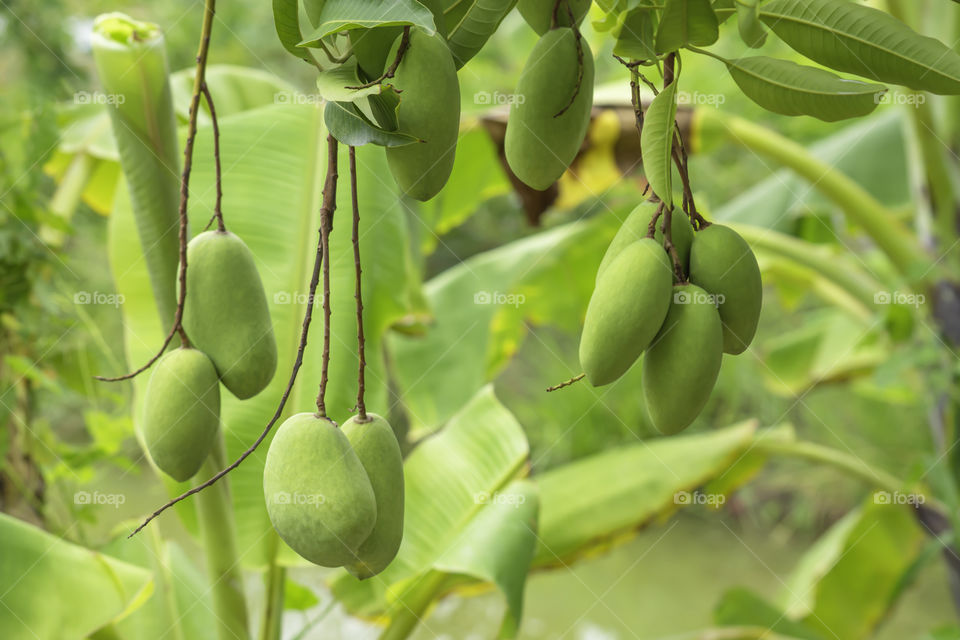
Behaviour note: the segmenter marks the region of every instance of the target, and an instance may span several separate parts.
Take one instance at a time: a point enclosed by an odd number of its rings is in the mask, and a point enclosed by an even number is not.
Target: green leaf
[[[719,27],[717,19],[709,0],[666,0],[656,37],[656,52],[661,54],[677,50],[688,45],[707,46],[716,42],[719,36]]]
[[[644,115],[641,133],[641,150],[644,172],[653,192],[668,206],[672,206],[672,148],[674,137],[677,104],[676,100],[677,82],[674,81],[660,92],[653,100]]]
[[[750,421],[708,433],[655,439],[592,456],[552,470],[535,478],[541,490],[540,540],[535,565],[554,565],[584,553],[592,547],[634,529],[659,516],[677,509],[685,501],[677,498],[678,492],[691,491],[723,472],[748,448],[753,440],[757,423]]]
[[[72,544],[33,526],[5,514],[0,514],[0,537],[5,548],[0,556],[0,584],[3,590],[4,615],[0,615],[0,638],[32,638],[40,640],[61,640],[65,638],[84,638],[110,623],[118,621],[139,607],[150,597],[154,587],[150,572],[86,548]]]
[[[455,24],[447,24],[447,42],[458,69],[464,66],[484,45],[516,3],[517,0],[462,0],[468,7],[466,11]]]
[[[802,623],[791,620],[782,612],[748,589],[742,588],[734,588],[724,593],[714,612],[714,620],[716,624],[726,627],[733,626],[753,627],[763,629],[768,629],[780,637],[795,638],[805,640],[824,640],[821,636]]]
[[[375,0],[326,0],[316,21],[317,28],[300,42],[299,46],[316,46],[321,39],[332,34],[351,29],[398,25],[410,25],[418,27],[431,35],[437,31],[431,11],[415,0],[396,0],[386,3]]]
[[[759,18],[759,0],[739,0],[736,5],[738,21],[738,30],[741,38],[746,44],[752,48],[759,48],[766,42],[766,32]]]
[[[531,553],[532,537],[529,533],[536,508],[535,493],[526,485],[508,486],[523,470],[528,454],[528,447],[523,430],[514,417],[495,397],[491,387],[485,387],[436,435],[427,439],[414,449],[404,464],[406,507],[403,542],[396,558],[375,580],[360,581],[344,572],[338,574],[332,584],[334,594],[352,614],[368,616],[387,610],[388,598],[403,600],[407,589],[414,589],[424,575],[441,567],[457,572],[491,579],[506,592],[512,607],[517,607]],[[510,544],[491,546],[487,540],[501,537]]]
[[[282,46],[293,55],[308,62],[314,62],[311,53],[297,44],[303,40],[299,23],[299,0],[273,0],[272,3],[275,29]]]
[[[761,56],[724,60],[736,83],[748,97],[770,111],[784,115],[809,115],[828,122],[867,115],[875,109],[886,90],[885,86],[840,77],[822,69],[800,65],[790,61]]]
[[[327,102],[324,111],[324,121],[333,136],[339,141],[344,144],[357,147],[370,143],[381,146],[390,147],[401,146],[420,142],[414,137],[405,133],[387,131],[375,125],[359,111],[356,105],[351,103]]]
[[[617,36],[613,51],[617,55],[629,59],[644,61],[656,58],[656,53],[654,45],[655,14],[652,9],[641,7],[628,12],[626,14]]]
[[[367,96],[379,94],[382,88],[381,83],[376,83],[371,86],[360,89],[354,89],[348,88],[360,86],[364,83],[359,80],[356,59],[352,59],[346,63],[329,70],[319,73],[317,77],[317,85],[320,96],[328,102],[354,102]]]
[[[960,94],[960,55],[936,39],[920,35],[898,20],[882,11],[844,0],[775,0],[763,6],[760,19],[792,48],[814,61],[839,71],[849,72],[868,78],[941,94]]]

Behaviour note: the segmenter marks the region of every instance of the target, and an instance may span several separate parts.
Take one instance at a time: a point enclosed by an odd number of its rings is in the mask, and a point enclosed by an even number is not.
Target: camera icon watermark
[[[479,291],[474,294],[474,304],[479,305],[508,305],[517,308],[525,303],[526,299],[524,294],[510,294],[494,291]]]
[[[77,291],[72,298],[75,305],[107,305],[117,308],[125,302],[125,297],[123,294],[82,291]]]
[[[873,494],[873,500],[875,504],[882,505],[923,505],[927,500],[923,494],[905,493],[898,491],[893,492],[883,491],[878,491]]]
[[[918,308],[926,302],[926,298],[924,294],[918,294],[895,291],[877,291],[874,296],[874,305],[886,305],[895,304],[908,306],[912,306]]]
[[[726,297],[722,294],[715,294],[687,291],[674,291],[673,303],[678,305],[699,304],[707,304],[716,307],[718,307],[724,303]]]
[[[525,503],[526,496],[519,494],[481,491],[474,494],[474,503],[478,505],[486,505],[491,504],[512,506],[516,508]]]
[[[706,505],[714,507],[722,506],[726,501],[726,496],[723,494],[703,493],[699,491],[690,492],[686,491],[679,491],[674,494],[674,504],[683,506],[694,505]]]
[[[523,104],[525,101],[525,96],[522,94],[508,94],[497,91],[492,92],[484,91],[480,91],[474,94],[473,100],[476,105],[504,105]]]
[[[98,491],[91,492],[85,491],[79,491],[74,494],[74,504],[79,505],[108,505],[116,508],[125,503],[126,498],[124,494],[102,493]]]
[[[106,105],[121,105],[125,103],[126,99],[124,94],[107,94],[99,92],[78,91],[74,93],[73,100],[74,104],[83,105],[89,104]]]

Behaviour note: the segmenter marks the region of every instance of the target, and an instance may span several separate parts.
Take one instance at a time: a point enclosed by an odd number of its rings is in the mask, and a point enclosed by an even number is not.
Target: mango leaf
[[[714,620],[716,624],[726,627],[734,626],[753,627],[769,630],[781,637],[795,638],[805,640],[824,640],[821,636],[802,623],[787,618],[785,614],[756,594],[746,588],[734,588],[724,593],[714,612]]]
[[[641,7],[625,13],[625,17],[619,30],[613,51],[617,55],[626,58],[640,61],[651,60],[657,57],[654,45],[655,31],[655,13],[651,8]]]
[[[914,517],[912,506],[891,501],[891,495],[880,492],[871,496],[863,505],[852,511],[827,532],[803,557],[785,587],[781,605],[789,617],[796,619],[803,617],[805,624],[825,637],[867,638],[887,613],[901,591],[899,587],[903,574],[909,570],[924,547],[925,533]],[[886,501],[875,496],[888,496]]]
[[[282,46],[293,55],[308,62],[313,62],[312,54],[307,50],[297,45],[303,39],[299,23],[299,0],[273,0],[272,4],[275,29]]]
[[[471,0],[463,2],[467,5],[466,11],[455,24],[447,24],[447,42],[456,64],[457,69],[463,67],[484,45],[516,3],[516,0]]]
[[[536,566],[560,564],[612,539],[633,530],[689,501],[679,497],[724,472],[752,444],[757,422],[749,421],[708,433],[656,439],[609,451],[562,466],[535,477],[540,489],[541,503],[539,545],[535,561]]]
[[[401,146],[419,142],[416,138],[408,134],[400,132],[387,131],[374,124],[360,112],[355,104],[347,102],[327,102],[324,109],[324,123],[334,137],[340,142],[347,145],[358,147],[370,143],[381,146],[390,147]]]
[[[736,0],[713,0],[712,5],[714,12],[717,17],[719,23],[722,24],[733,15],[736,13]]]
[[[856,74],[868,78],[941,94],[960,94],[960,55],[938,40],[920,35],[902,22],[882,11],[844,0],[774,0],[762,6],[761,19],[789,46],[814,61],[837,70]]]
[[[370,95],[379,94],[382,88],[381,84],[377,83],[362,89],[352,89],[347,87],[357,87],[363,84],[359,79],[357,71],[357,63],[354,58],[347,62],[332,69],[319,73],[316,82],[320,96],[326,101],[337,102],[353,102]]]
[[[406,506],[403,540],[397,558],[374,580],[359,581],[345,572],[339,572],[331,584],[335,597],[353,614],[366,616],[377,615],[387,610],[390,598],[402,601],[405,594],[417,588],[427,574],[444,567],[452,571],[492,580],[505,591],[512,608],[518,607],[532,547],[536,505],[535,494],[527,485],[508,486],[523,470],[529,452],[523,429],[497,399],[489,386],[482,389],[439,433],[416,447],[404,463]],[[509,543],[490,545],[490,539],[503,539]]]
[[[652,101],[644,115],[641,133],[641,150],[644,172],[653,192],[669,207],[673,205],[672,176],[672,147],[674,139],[675,123],[677,108],[676,98],[677,82],[674,81],[660,92]]]
[[[43,530],[4,514],[0,514],[0,535],[5,549],[0,556],[0,588],[3,592],[4,610],[10,615],[0,615],[0,638],[34,638],[40,640],[60,640],[64,638],[84,638],[107,625],[121,620],[142,605],[151,595],[154,585],[149,571],[86,548],[69,543]]]
[[[809,115],[828,122],[867,115],[875,109],[886,90],[884,86],[840,77],[822,69],[800,65],[791,61],[777,59],[764,56],[724,60],[731,75],[743,92],[751,99],[770,111],[788,116]]]
[[[379,26],[412,25],[420,28],[431,35],[437,31],[431,11],[415,0],[394,0],[388,3],[384,3],[377,0],[326,0],[315,22],[317,27],[298,44],[302,46],[316,46],[322,38],[338,32],[360,28],[371,28]]]
[[[738,30],[741,38],[746,44],[752,48],[759,48],[766,42],[766,32],[759,18],[759,0],[740,0],[736,4],[737,15],[738,19]]]
[[[233,459],[255,440],[275,410],[291,369],[307,298],[307,286],[316,248],[321,191],[325,169],[325,131],[318,106],[280,104],[223,118],[220,122],[222,141],[224,211],[227,227],[246,241],[255,256],[267,296],[278,345],[279,363],[272,383],[255,398],[241,402],[224,392],[221,413],[228,458]],[[380,354],[382,334],[408,315],[412,300],[422,296],[408,252],[409,238],[405,210],[392,185],[384,156],[378,149],[357,149],[367,350],[367,404],[371,410],[387,413],[385,364]],[[356,325],[351,224],[335,223],[331,238],[331,358],[327,405],[332,417],[340,422],[348,417],[356,395]],[[127,204],[120,198],[110,222],[109,243],[111,265],[123,303],[126,348],[130,364],[142,363],[162,340],[153,300],[144,284],[146,277],[139,244],[131,240],[132,219]],[[259,567],[268,561],[276,541],[265,510],[262,488],[263,464],[270,438],[230,476],[238,540],[245,565]],[[201,127],[196,142],[189,211],[196,234],[212,214],[215,188],[211,130]],[[319,375],[321,341],[313,337],[308,344],[300,376],[288,402],[285,416],[313,406]],[[343,218],[348,221],[350,197],[346,153],[342,148],[338,200]],[[135,383],[138,424],[145,376]],[[313,335],[320,335],[317,322]]]
[[[719,36],[718,21],[709,0],[666,0],[656,35],[656,53],[661,54],[677,50],[687,45],[708,46],[716,42]]]

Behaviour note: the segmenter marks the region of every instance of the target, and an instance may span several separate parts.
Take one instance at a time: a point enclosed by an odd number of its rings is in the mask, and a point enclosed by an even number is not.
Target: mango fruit
[[[585,39],[580,39],[583,50],[583,74],[576,97],[570,105],[570,100],[577,88],[579,68],[576,36],[571,28],[558,28],[541,37],[533,49],[520,76],[508,120],[505,135],[505,155],[511,170],[524,183],[537,190],[546,190],[564,173],[579,151],[589,127],[593,93],[594,65],[592,54]]]
[[[441,190],[452,172],[459,130],[460,96],[455,64],[447,44],[439,34],[428,35],[420,29],[412,28],[409,44],[393,80],[393,84],[400,92],[400,101],[396,111],[398,130],[424,140],[399,147],[389,147],[385,150],[390,170],[396,182],[405,193],[420,201],[429,200]],[[392,60],[399,45],[398,37],[387,59]]]
[[[220,421],[220,400],[219,381],[214,365],[204,353],[194,348],[178,348],[162,356],[154,366],[147,385],[144,401],[144,413],[141,434],[150,456],[158,468],[177,481],[185,481],[195,475],[212,448]]]
[[[264,468],[263,485],[268,515],[279,536],[299,555],[320,566],[336,567],[357,562],[355,552],[373,531],[377,516],[376,498],[366,472],[345,434],[331,421],[311,413],[300,413],[290,417],[281,425],[269,447]]]
[[[395,557],[399,549],[403,533],[404,513],[404,482],[402,454],[395,435],[387,420],[375,414],[367,413],[367,421],[360,421],[359,416],[355,416],[346,421],[341,428],[367,473],[376,501],[377,517],[373,531],[356,551],[358,561],[345,567],[358,579],[366,579],[383,571]]]
[[[672,301],[664,323],[645,354],[642,366],[642,386],[648,412],[652,422],[659,432],[665,435],[677,434],[691,424],[704,407],[716,382],[722,359],[722,328],[714,297],[699,287],[689,284],[674,287]]]
[[[631,244],[622,250],[598,280],[587,309],[579,350],[580,361],[588,380],[596,387],[615,381],[626,372],[653,339],[663,323],[670,305],[673,276],[672,264],[664,249],[652,239],[645,238]]]
[[[251,252],[244,242],[233,233],[214,230],[201,233],[191,240],[187,249],[187,290],[182,324],[192,344],[211,359],[225,387],[241,400],[252,397],[265,388],[274,375],[277,364],[277,347],[264,289]]]
[[[541,36],[550,30],[552,24],[555,0],[518,0],[517,7],[521,15],[528,24],[532,28]],[[557,10],[557,27],[571,27],[570,13],[572,12],[577,25],[581,23],[590,8],[591,0],[562,0]]]
[[[756,332],[762,305],[762,282],[758,263],[748,244],[741,236],[728,227],[717,224],[712,224],[696,233],[691,249],[689,276],[690,281],[717,297],[720,318],[723,326],[723,352],[735,355],[743,352],[750,344]]]
[[[355,29],[348,32],[353,53],[360,68],[369,80],[378,78],[384,71],[387,66],[392,63],[392,58],[388,61],[387,57],[391,50],[393,44],[402,32],[402,26],[385,26],[384,27]]]
[[[609,245],[601,261],[597,274],[598,279],[616,256],[627,246],[631,243],[646,237],[650,223],[659,205],[651,202],[642,202],[628,216]],[[690,248],[694,236],[694,232],[687,216],[680,210],[675,210],[672,215],[671,226],[671,238],[685,273],[688,269]],[[663,221],[662,214],[656,225],[656,230],[654,238],[658,244],[662,245],[663,239],[661,227]]]

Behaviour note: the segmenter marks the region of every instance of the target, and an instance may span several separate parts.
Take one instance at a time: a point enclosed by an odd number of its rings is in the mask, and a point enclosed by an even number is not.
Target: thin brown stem
[[[586,374],[582,373],[570,379],[553,386],[547,388],[546,391],[551,392],[570,386],[584,378]]]
[[[282,414],[301,367],[307,342],[314,304],[314,300],[320,277],[321,267],[324,258],[322,240],[323,234],[321,229],[311,276],[308,300],[301,328],[297,353],[287,384],[274,414],[256,441],[232,463],[205,482],[169,501],[155,511],[140,524],[128,537],[134,536],[152,521],[166,510],[189,497],[211,486],[237,467],[258,448]],[[328,162],[321,212],[335,210],[337,173],[336,158],[337,144],[333,136],[328,136],[329,157],[333,158],[332,162]]]
[[[182,171],[180,185],[180,199],[178,212],[179,222],[178,240],[179,246],[179,291],[174,319],[170,329],[160,349],[140,368],[125,375],[114,377],[95,376],[97,380],[111,382],[131,379],[150,368],[164,353],[175,335],[179,334],[182,347],[189,347],[189,340],[182,326],[182,320],[186,294],[188,217],[187,208],[194,146],[197,130],[197,123],[200,96],[205,86],[205,76],[211,31],[215,10],[215,0],[206,0],[200,41],[196,58],[197,63],[188,119],[188,133],[184,150],[184,165]]]
[[[209,109],[211,119],[214,148],[216,195],[215,203],[214,214],[208,223],[207,229],[215,219],[218,225],[218,231],[222,232],[226,231],[222,213],[222,177],[219,128],[214,103],[206,82],[204,82],[201,89]]]
[[[353,215],[352,238],[354,255],[355,271],[355,290],[358,348],[358,384],[357,407],[360,422],[367,421],[365,401],[365,339],[363,321],[362,281],[361,277],[362,273],[360,252],[359,231],[360,214],[359,210],[355,147],[349,146],[349,153],[351,192]]]
[[[333,195],[329,206],[324,205],[320,212],[320,222],[321,244],[323,256],[322,267],[323,293],[323,316],[324,320],[323,347],[321,363],[321,378],[316,403],[318,417],[326,417],[325,397],[328,380],[330,349],[330,273],[329,234],[332,229],[333,217],[336,207],[335,195],[336,191],[338,156],[338,143],[332,135],[328,135],[328,162],[327,183],[324,190],[325,199],[328,188]]]
[[[571,27],[574,33],[577,51],[578,65],[578,75],[574,91],[570,98],[569,102],[557,113],[552,117],[557,118],[563,115],[566,111],[572,107],[582,88],[582,84],[584,73],[584,54],[582,42],[582,34],[577,26],[572,11],[568,4],[567,9],[571,22]]]
[[[393,78],[409,45],[410,26],[405,26],[403,31],[398,49],[395,57],[389,68],[378,78],[366,83],[355,86],[346,86],[347,89],[359,90],[369,88],[381,84],[386,80]]]
[[[661,201],[653,217],[648,225],[647,238],[654,238],[656,230],[656,225],[661,216],[663,212],[665,207],[665,203]]]

